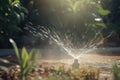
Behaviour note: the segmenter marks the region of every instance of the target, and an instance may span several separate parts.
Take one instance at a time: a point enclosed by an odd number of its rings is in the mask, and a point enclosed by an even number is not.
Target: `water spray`
[[[92,38],[94,39],[91,39],[91,40],[87,42],[88,41],[84,40],[86,36],[87,35],[88,35],[89,28],[87,28],[85,32],[84,32],[82,37],[81,40],[82,41],[84,41],[79,45],[82,46],[77,49],[76,50],[72,42],[71,43],[71,38],[70,40],[71,36],[69,39],[69,35],[67,35],[65,34],[64,38],[66,40],[63,40],[63,38],[60,37],[56,31],[56,30],[49,28],[49,29],[43,26],[37,26],[37,29],[28,25],[27,24],[27,29],[35,36],[41,37],[41,39],[48,38],[52,41],[56,43],[60,48],[64,50],[66,54],[70,56],[74,59],[79,59],[80,58],[82,54],[84,54],[88,53],[92,51],[96,48],[97,36],[99,35],[97,31],[96,35]],[[39,32],[36,31],[40,30],[39,31]]]
[[[43,41],[45,38],[49,38],[49,40],[55,43],[62,49],[66,52],[64,53],[70,56],[75,60],[77,59],[77,60],[83,55],[81,54],[86,54],[91,52],[92,51],[96,50],[98,42],[100,41],[99,38],[100,40],[99,36],[101,31],[99,30],[91,29],[90,27],[86,28],[86,30],[82,33],[83,35],[81,37],[80,41],[83,41],[79,43],[81,44],[78,43],[80,47],[79,47],[76,49],[71,40],[72,36],[66,35],[68,34],[62,35],[58,34],[55,29],[50,27],[48,28],[49,27],[39,26],[33,27],[33,24],[32,26],[28,25],[25,26],[27,26],[26,29],[35,36],[38,37],[40,37]],[[92,39],[86,40],[86,37],[89,37],[89,30],[91,30],[96,34],[90,38]],[[111,36],[112,34],[112,33],[106,37],[107,38]]]

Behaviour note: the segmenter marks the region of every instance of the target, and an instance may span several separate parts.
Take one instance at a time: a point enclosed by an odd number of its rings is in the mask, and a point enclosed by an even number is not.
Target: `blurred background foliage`
[[[20,26],[22,27],[17,26],[22,23],[25,19],[27,14],[28,14],[28,10],[23,6],[21,5],[20,0],[0,0],[0,41],[1,47],[4,47],[9,46],[9,41],[8,41],[10,37],[16,39],[14,40],[19,41],[19,39],[21,40],[20,36],[22,32],[22,28],[24,27]]]
[[[90,36],[94,34],[100,30],[100,37],[103,38],[102,44],[100,44],[100,46],[102,45],[102,47],[107,46],[107,47],[120,46],[118,43],[119,43],[120,34],[119,30],[120,20],[119,16],[120,10],[120,1],[118,0],[1,0],[0,3],[0,48],[10,48],[9,42],[9,38],[13,38],[15,40],[19,47],[23,46],[23,45],[32,47],[37,46],[43,46],[48,44],[48,40],[47,38],[43,40],[39,37],[36,37],[31,34],[30,34],[28,30],[26,30],[26,24],[31,26],[37,29],[38,25],[43,26],[45,26],[45,28],[49,28],[51,27],[55,29],[57,33],[61,32],[61,35],[70,34],[70,36],[72,36],[73,41],[76,46],[78,40],[79,42],[81,37],[77,37],[83,35],[86,29],[90,29],[88,32],[88,35],[86,36]],[[113,34],[108,38],[104,38],[112,32]],[[92,31],[91,29],[95,29],[97,31],[91,32]],[[39,29],[38,31],[35,32],[39,32]],[[111,44],[112,42],[112,46]]]

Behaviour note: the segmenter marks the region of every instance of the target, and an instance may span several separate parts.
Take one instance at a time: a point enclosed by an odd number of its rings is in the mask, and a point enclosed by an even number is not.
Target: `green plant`
[[[26,80],[28,72],[30,72],[35,64],[37,57],[38,56],[36,52],[33,56],[33,50],[32,50],[29,52],[28,53],[25,47],[22,48],[22,52],[20,54],[18,48],[14,40],[10,39],[10,41],[14,48],[15,53],[18,59],[21,69],[21,80]]]
[[[114,80],[120,80],[120,70],[117,65],[118,64],[114,64],[112,68],[113,72]]]
[[[22,0],[0,0],[0,42],[2,46],[4,42],[5,43],[4,46],[6,46],[10,43],[8,41],[10,37],[15,38],[13,39],[17,39],[17,41],[21,41],[20,40],[21,33],[23,33],[23,25],[21,28],[20,26],[26,19],[29,12],[20,2]]]
[[[16,32],[18,32],[22,30],[20,29],[22,28],[18,27],[18,23],[19,25],[23,20],[24,22],[26,15],[27,17],[28,11],[25,7],[24,7],[21,5],[20,0],[1,0],[0,3],[0,22],[1,20],[0,28],[1,26],[0,31],[2,31],[7,34],[9,35],[13,35],[15,31]]]

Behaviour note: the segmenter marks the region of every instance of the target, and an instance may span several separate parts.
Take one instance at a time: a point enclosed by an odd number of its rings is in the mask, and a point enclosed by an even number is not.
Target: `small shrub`
[[[24,46],[22,49],[22,51],[20,54],[18,48],[14,40],[10,39],[10,41],[14,48],[14,50],[19,62],[21,70],[21,80],[26,80],[28,72],[30,72],[32,69],[36,61],[37,57],[37,53],[36,52],[33,56],[33,51],[32,49],[29,53]]]

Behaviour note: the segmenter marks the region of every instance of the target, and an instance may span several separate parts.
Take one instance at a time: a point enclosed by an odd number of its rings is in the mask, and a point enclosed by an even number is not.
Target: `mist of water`
[[[90,52],[96,49],[97,48],[97,44],[100,40],[100,37],[99,32],[101,31],[97,31],[93,37],[92,36],[90,40],[85,40],[87,36],[88,33],[89,35],[89,28],[86,29],[86,30],[81,37],[81,41],[83,42],[79,43],[79,45],[76,49],[75,44],[74,46],[71,40],[71,35],[69,38],[69,35],[61,35],[56,32],[57,31],[51,28],[47,28],[43,26],[37,26],[37,28],[33,27],[31,26],[33,25],[25,25],[28,26],[24,29],[29,30],[29,32],[33,34],[34,36],[39,37],[44,40],[45,38],[49,38],[50,42],[56,43],[56,45],[57,45],[67,53],[65,54],[67,54],[76,59],[79,59],[77,58],[81,57],[82,54],[85,54]],[[32,24],[31,22],[30,24]],[[94,29],[93,30],[94,32]]]

